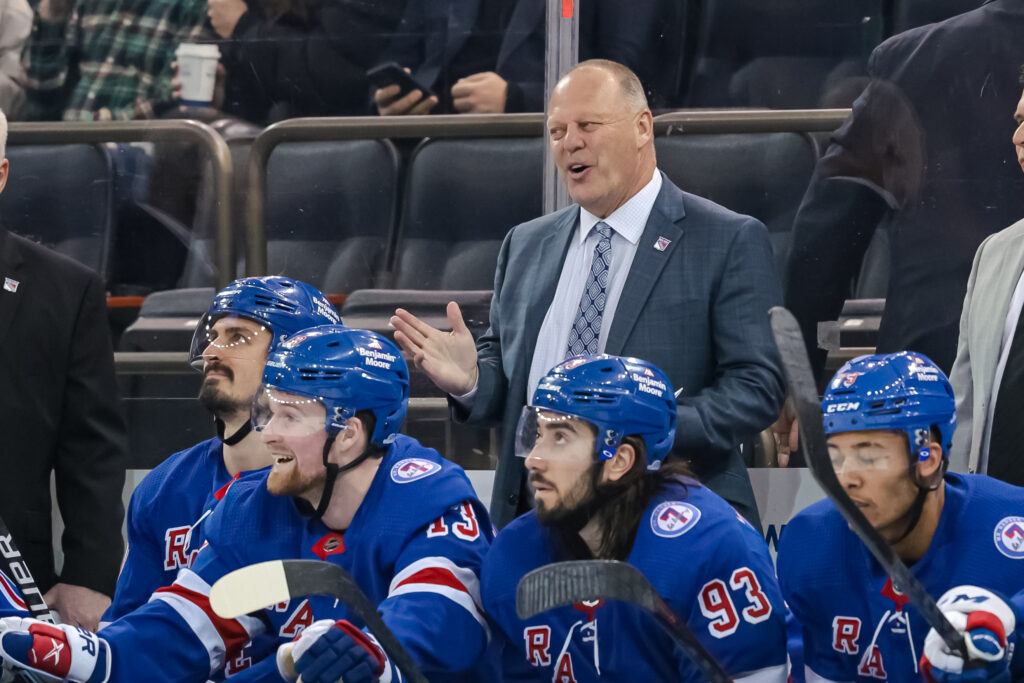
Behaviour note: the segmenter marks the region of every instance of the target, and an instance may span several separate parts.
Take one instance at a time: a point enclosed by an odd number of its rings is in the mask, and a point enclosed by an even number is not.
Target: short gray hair
[[[572,71],[583,68],[596,68],[607,72],[614,77],[625,100],[633,112],[639,112],[649,108],[644,88],[638,76],[629,67],[614,61],[603,59],[589,59],[578,64]]]
[[[6,148],[8,133],[8,122],[4,112],[0,108],[0,161],[6,157]]]

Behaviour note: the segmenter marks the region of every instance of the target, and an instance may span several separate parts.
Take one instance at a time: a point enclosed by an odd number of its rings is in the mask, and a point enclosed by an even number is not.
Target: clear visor
[[[253,360],[254,348],[261,346],[269,348],[269,341],[263,342],[273,335],[268,328],[248,320],[234,316],[218,316],[211,318],[208,313],[201,318],[194,334],[190,350],[189,361],[193,368],[202,371],[207,356]]]
[[[266,431],[285,436],[304,436],[325,430],[325,406],[320,400],[280,391],[262,384],[252,405],[252,426],[257,431]]]
[[[517,427],[515,444],[517,457],[560,458],[572,453],[578,453],[582,444],[593,453],[594,441],[597,430],[591,423],[578,417],[540,407],[526,406],[522,412]]]
[[[908,466],[907,453],[877,446],[865,446],[843,449],[830,445],[829,454],[832,466],[837,476],[854,473],[868,474],[873,473],[884,473],[898,471],[906,471]]]

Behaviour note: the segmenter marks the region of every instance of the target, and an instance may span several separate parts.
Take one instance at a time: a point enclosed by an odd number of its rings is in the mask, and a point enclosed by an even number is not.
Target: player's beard
[[[299,470],[297,461],[293,461],[294,465],[287,473],[270,472],[267,481],[267,491],[273,495],[280,496],[303,497],[312,492],[322,492],[326,478],[326,472],[322,470],[313,476],[302,476]]]
[[[581,475],[572,487],[557,503],[550,507],[537,500],[536,507],[537,522],[545,526],[560,527],[572,532],[579,532],[600,506],[598,494],[599,482],[602,470],[602,461],[596,461]]]
[[[204,378],[198,398],[201,404],[214,415],[222,419],[232,416],[241,412],[248,413],[252,400],[252,396],[241,399],[232,396],[221,387],[221,378]],[[235,376],[231,369],[224,366],[216,366],[217,370],[225,373],[227,381],[233,381]],[[213,370],[212,366],[207,371]]]

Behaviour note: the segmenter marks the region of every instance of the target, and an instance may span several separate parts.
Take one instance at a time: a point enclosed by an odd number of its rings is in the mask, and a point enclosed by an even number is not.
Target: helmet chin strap
[[[908,537],[918,525],[928,494],[936,490],[942,484],[946,466],[944,459],[938,471],[932,477],[933,483],[923,482],[916,472],[917,461],[912,461],[910,469],[910,476],[918,490],[915,500],[903,518],[908,520],[906,530],[896,539],[891,543],[899,543]]]
[[[223,420],[218,417],[214,419],[218,437],[226,446],[233,446],[237,444],[241,441],[251,432],[252,428],[251,421],[247,421],[229,437],[225,437],[225,432],[226,426]]]
[[[375,450],[369,443],[361,454],[343,467],[329,461],[329,453],[340,430],[332,429],[328,434],[322,453],[322,461],[326,471],[322,495],[313,515],[317,519],[322,518],[328,508],[336,481],[339,475],[357,467],[373,454]]]

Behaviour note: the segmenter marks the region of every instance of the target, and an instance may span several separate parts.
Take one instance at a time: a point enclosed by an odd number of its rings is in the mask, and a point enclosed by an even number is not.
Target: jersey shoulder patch
[[[1024,517],[1016,516],[1008,516],[999,521],[994,530],[994,540],[996,547],[1003,555],[1012,559],[1024,559]]]
[[[701,517],[700,509],[689,503],[681,501],[665,501],[656,506],[651,514],[650,522],[653,533],[658,536],[666,538],[673,538],[678,537],[688,532],[697,525]]]
[[[442,467],[439,463],[430,460],[419,458],[405,458],[395,463],[392,467],[390,473],[391,479],[396,483],[401,484],[410,483],[433,475],[441,471]]]

